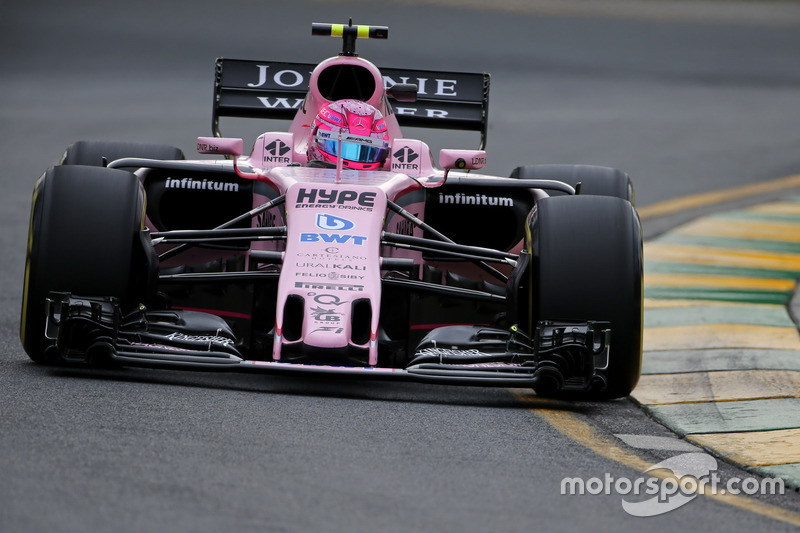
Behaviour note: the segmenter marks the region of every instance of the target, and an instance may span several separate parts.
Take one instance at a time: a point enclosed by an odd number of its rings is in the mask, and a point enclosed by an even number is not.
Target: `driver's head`
[[[327,104],[322,107],[311,125],[311,140],[309,144],[308,155],[309,160],[321,160],[336,164],[340,149],[344,167],[361,170],[372,170],[381,166],[389,154],[390,144],[387,128],[382,115],[376,108],[361,101],[347,99]]]

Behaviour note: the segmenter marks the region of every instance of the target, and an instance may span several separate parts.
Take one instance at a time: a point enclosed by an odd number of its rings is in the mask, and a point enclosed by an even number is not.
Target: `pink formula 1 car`
[[[327,375],[335,378],[400,379],[449,384],[531,387],[541,394],[592,399],[623,397],[635,387],[640,373],[642,330],[642,242],[629,176],[612,168],[576,165],[517,166],[506,178],[469,172],[484,167],[489,75],[379,68],[355,53],[356,38],[387,38],[387,27],[345,25],[313,24],[313,34],[343,37],[343,52],[316,65],[219,59],[216,68],[212,137],[198,138],[198,152],[225,156],[188,161],[177,148],[149,144],[80,141],[68,148],[59,166],[48,169],[34,187],[21,319],[21,341],[35,362]],[[440,150],[437,166],[426,143],[402,135],[405,125],[479,131],[479,150]],[[263,133],[245,155],[242,140],[220,137],[219,124],[222,116],[290,118],[288,131]]]

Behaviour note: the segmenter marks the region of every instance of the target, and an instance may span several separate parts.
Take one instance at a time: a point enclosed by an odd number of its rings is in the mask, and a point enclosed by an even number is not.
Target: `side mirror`
[[[424,182],[420,182],[425,188],[433,188],[442,186],[446,182],[450,169],[465,170],[479,169],[484,167],[486,163],[486,152],[482,150],[473,150],[441,149],[439,156],[439,165],[444,171],[444,175],[439,180],[428,180]]]
[[[446,172],[453,169],[461,170],[482,169],[486,164],[486,152],[482,150],[469,150],[441,149],[439,156],[439,164]]]
[[[259,172],[244,172],[240,169],[238,159],[243,153],[243,140],[238,138],[197,137],[197,151],[201,154],[210,154],[232,156],[233,171],[241,178],[246,179],[259,179]]]
[[[239,138],[200,137],[197,138],[197,152],[202,154],[228,155],[236,157],[243,155],[243,140]]]

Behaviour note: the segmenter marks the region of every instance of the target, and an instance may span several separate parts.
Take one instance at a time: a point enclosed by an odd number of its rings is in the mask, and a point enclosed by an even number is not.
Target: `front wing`
[[[124,317],[115,298],[85,298],[66,293],[51,293],[47,303],[46,337],[56,342],[51,348],[59,359],[69,362],[189,370],[328,376],[339,378],[384,379],[459,385],[544,388],[565,391],[602,391],[607,386],[603,371],[607,367],[611,347],[608,323],[598,322],[581,323],[542,321],[537,323],[533,338],[528,338],[513,327],[509,330],[476,326],[447,326],[435,329],[422,340],[410,362],[403,368],[288,363],[277,361],[247,360],[238,348],[236,337],[226,323],[214,315],[182,310],[149,311],[142,306]]]

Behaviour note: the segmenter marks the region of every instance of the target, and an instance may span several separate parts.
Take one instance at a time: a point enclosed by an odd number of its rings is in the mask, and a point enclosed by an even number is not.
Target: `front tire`
[[[115,160],[125,158],[138,158],[162,160],[181,160],[185,158],[181,150],[173,146],[145,143],[117,141],[84,141],[73,142],[66,150],[61,159],[60,165],[73,165],[104,166]]]
[[[608,387],[602,392],[589,391],[569,396],[593,400],[626,397],[637,384],[641,370],[642,342],[643,254],[639,219],[631,204],[619,198],[595,196],[561,196],[541,199],[532,213],[530,222],[532,263],[531,267],[533,298],[532,312],[534,320],[551,320],[608,321],[611,325],[611,347],[608,367],[605,372]],[[541,389],[536,391],[550,396],[552,391]]]
[[[575,188],[580,184],[580,195],[610,196],[623,199],[635,204],[635,195],[633,185],[629,175],[615,168],[591,165],[557,164],[542,164],[516,167],[509,177],[520,179],[555,180],[566,183]],[[559,193],[550,193],[557,196]]]
[[[147,254],[141,238],[145,201],[143,190],[137,177],[126,171],[98,167],[78,166],[58,166],[47,170],[34,187],[24,282],[20,335],[24,349],[33,361],[41,363],[53,362],[47,351],[53,343],[45,338],[45,301],[50,291],[62,291],[84,296],[111,296],[119,298],[123,308],[137,304],[152,283],[152,257]]]

